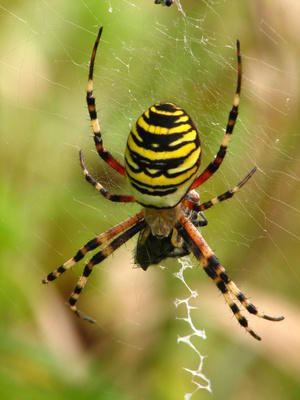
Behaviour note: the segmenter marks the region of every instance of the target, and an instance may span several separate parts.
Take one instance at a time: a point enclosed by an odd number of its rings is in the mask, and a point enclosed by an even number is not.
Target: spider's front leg
[[[242,79],[242,63],[240,49],[240,43],[237,39],[237,61],[238,65],[237,72],[238,70],[236,91],[234,97],[232,108],[229,114],[228,121],[226,127],[225,133],[220,147],[214,159],[198,177],[196,178],[191,187],[192,190],[200,186],[216,172],[222,163],[226,155],[227,150],[234,128],[238,115],[239,104],[240,100],[241,85]]]
[[[103,28],[102,25],[99,29],[97,37],[95,41],[90,61],[88,82],[88,86],[86,98],[88,110],[89,114],[94,135],[94,139],[97,152],[101,158],[121,175],[126,176],[126,172],[124,166],[119,163],[108,151],[104,148],[102,138],[100,126],[97,114],[95,97],[93,93],[94,89],[93,83],[94,63]]]
[[[222,202],[231,198],[244,186],[257,170],[256,166],[243,178],[244,179],[232,188],[221,194],[203,203],[199,204],[199,202],[197,202],[191,201],[187,196],[182,202],[183,206],[195,212],[197,212],[201,213],[206,210],[221,202]],[[202,215],[202,219],[204,217],[203,213]],[[188,193],[190,193],[194,191],[193,189],[192,191]]]
[[[87,182],[94,186],[97,191],[102,194],[102,196],[108,200],[115,202],[135,202],[134,196],[126,195],[112,194],[106,190],[100,182],[99,182],[89,173],[85,164],[83,154],[81,149],[79,152],[79,157],[84,176]]]
[[[266,320],[275,321],[280,321],[284,319],[284,316],[277,317],[273,317],[260,312],[246,297],[229,277],[226,272],[224,267],[220,263],[217,258],[207,244],[200,233],[188,219],[182,214],[175,226],[179,233],[183,238],[191,251],[198,260],[201,266],[216,285],[223,295],[227,304],[228,304],[240,325],[257,340],[262,340],[248,325],[248,320],[244,317],[234,299],[238,300],[242,306],[246,308],[248,312]]]

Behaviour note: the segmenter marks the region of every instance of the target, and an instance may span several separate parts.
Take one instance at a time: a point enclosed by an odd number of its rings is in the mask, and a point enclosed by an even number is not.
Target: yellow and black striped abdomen
[[[201,152],[199,133],[191,119],[184,110],[171,103],[160,103],[152,106],[142,114],[133,127],[129,135],[125,152],[126,172],[132,186],[134,196],[137,202],[147,207],[167,208],[176,206],[185,195],[194,180],[200,164]]]

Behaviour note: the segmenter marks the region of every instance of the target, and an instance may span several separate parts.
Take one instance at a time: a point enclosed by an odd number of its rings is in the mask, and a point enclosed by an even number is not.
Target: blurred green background
[[[200,390],[192,399],[299,399],[300,388],[299,248],[300,244],[299,84],[300,53],[299,1],[181,0],[183,11],[175,5],[170,8],[155,6],[151,0],[0,1],[1,170],[0,175],[0,277],[0,396],[9,399],[59,399],[178,400],[195,388],[184,368],[197,369],[198,358],[185,344],[177,344],[177,337],[190,334],[190,327],[176,318],[185,316],[184,308],[175,308],[174,301],[189,296],[187,289],[173,274],[180,269],[177,261],[168,261],[145,272],[133,267],[134,239],[95,269],[78,305],[98,322],[92,326],[74,317],[65,304],[83,267],[83,262],[47,288],[40,283],[43,277],[73,255],[88,240],[137,211],[139,206],[114,204],[105,200],[84,181],[78,160],[78,150],[82,147],[90,171],[113,192],[126,193],[128,188],[121,178],[96,155],[85,101],[89,58],[99,24],[104,26],[103,41],[96,61],[95,92],[105,146],[121,161],[127,136],[132,123],[151,104],[157,101],[173,101],[187,110],[200,130],[203,147],[203,168],[211,160],[220,144],[234,93],[236,78],[235,39],[240,38],[243,55],[243,82],[240,115],[226,160],[217,174],[201,188],[201,199],[206,200],[239,182],[255,164],[260,169],[235,198],[206,212],[209,223],[202,233],[235,281],[261,309],[272,315],[285,315],[286,321],[274,323],[249,317],[251,325],[264,339],[257,343],[239,327],[218,291],[192,258],[193,269],[186,273],[187,283],[200,294],[194,302],[193,320],[196,327],[206,331],[207,339],[193,342],[205,357],[203,371],[211,381],[213,394]]]

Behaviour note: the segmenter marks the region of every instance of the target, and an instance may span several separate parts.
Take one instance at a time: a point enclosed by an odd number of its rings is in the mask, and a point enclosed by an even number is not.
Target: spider
[[[215,283],[240,325],[257,340],[262,340],[250,327],[240,308],[242,306],[250,313],[270,321],[281,321],[284,317],[271,317],[258,310],[231,280],[226,271],[210,248],[197,228],[208,224],[202,212],[230,198],[245,185],[256,171],[256,166],[237,185],[211,200],[201,203],[199,196],[195,189],[201,185],[217,171],[223,161],[237,119],[242,78],[240,44],[237,40],[237,60],[238,68],[236,92],[221,145],[215,157],[200,175],[198,174],[201,158],[200,137],[195,125],[188,114],[181,108],[172,103],[155,103],[141,115],[133,126],[129,134],[125,154],[125,167],[118,162],[103,146],[100,126],[96,110],[95,98],[93,94],[93,75],[95,58],[102,31],[100,27],[93,49],[90,62],[86,100],[94,136],[95,146],[100,157],[111,167],[123,176],[128,178],[132,188],[133,195],[112,194],[91,176],[86,167],[81,149],[78,155],[85,179],[107,200],[120,203],[137,202],[143,207],[141,211],[87,242],[74,256],[44,278],[43,284],[54,280],[81,260],[87,252],[107,244],[88,261],[69,299],[70,308],[79,317],[91,322],[95,321],[77,310],[77,301],[95,265],[101,262],[136,234],[139,233],[134,262],[145,271],[150,264],[156,264],[168,257],[179,257],[192,253],[206,273]]]

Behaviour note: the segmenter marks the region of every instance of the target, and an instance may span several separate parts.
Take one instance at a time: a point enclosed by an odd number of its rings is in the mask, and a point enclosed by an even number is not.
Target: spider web
[[[60,256],[62,261],[69,257],[63,244],[73,251],[99,231],[99,220],[104,230],[135,212],[136,206],[115,208],[90,191],[79,177],[77,150],[83,146],[90,171],[113,192],[126,192],[123,181],[96,157],[84,99],[90,53],[99,24],[104,24],[103,42],[96,61],[95,92],[105,146],[121,161],[128,131],[139,115],[151,104],[157,101],[172,101],[183,107],[192,117],[201,134],[204,167],[212,160],[220,144],[232,102],[236,79],[235,41],[238,35],[241,41],[244,69],[240,113],[226,159],[217,174],[201,188],[201,200],[206,200],[235,185],[257,164],[258,171],[242,191],[228,204],[218,206],[206,214],[210,224],[202,233],[217,255],[230,269],[231,277],[243,272],[245,277],[252,275],[252,285],[261,280],[261,286],[272,290],[271,276],[275,275],[284,286],[282,295],[294,290],[299,283],[299,273],[294,264],[295,248],[299,246],[299,131],[293,121],[296,117],[297,94],[296,90],[297,62],[288,52],[295,44],[291,33],[297,24],[286,27],[276,16],[282,11],[279,0],[272,2],[272,13],[257,8],[250,0],[242,7],[239,1],[220,0],[176,1],[171,8],[154,5],[152,0],[82,0],[74,7],[73,2],[44,1],[38,2],[30,1],[23,5],[0,1],[2,21],[10,35],[2,39],[1,66],[1,90],[7,106],[3,143],[5,149],[15,146],[10,132],[20,131],[9,108],[16,110],[24,123],[25,134],[16,134],[22,146],[36,162],[28,163],[28,170],[17,169],[18,161],[13,157],[3,158],[16,174],[20,182],[23,174],[29,181],[40,182],[40,189],[30,205],[30,210],[47,208],[53,216],[53,223],[61,238],[57,243],[54,236],[40,228],[34,235],[35,240],[44,250]],[[194,351],[198,359],[195,365],[184,365],[197,389],[184,395],[188,400],[202,388],[211,391],[210,382],[205,374],[205,363],[198,346],[192,344],[195,337],[205,338],[204,332],[197,327],[201,321],[200,311],[193,310],[194,305],[203,302],[196,277],[191,284],[184,276],[193,264],[184,259],[178,261],[181,270],[176,274],[188,294],[174,295],[177,317],[189,325],[191,331],[186,335],[179,334],[178,341]],[[131,288],[136,297],[126,307],[127,314],[113,310],[121,326],[125,323],[140,326],[145,322],[141,316],[142,300],[161,296],[153,267],[140,282],[137,270],[129,271],[134,282]],[[116,284],[115,289],[111,288],[115,281],[121,282],[117,275],[125,273],[116,267],[124,253],[112,257],[113,266],[105,268],[102,277],[110,288],[100,287],[92,277],[82,297],[108,298],[110,290],[123,299],[129,293]],[[117,328],[115,340],[123,346],[140,352],[140,336],[125,339]],[[57,183],[62,194],[55,205],[64,213],[58,218],[51,210]],[[246,11],[255,21],[247,30],[256,29],[248,39],[244,25]],[[45,271],[39,259],[33,263],[37,276],[43,276]],[[292,22],[292,10],[297,8],[296,1],[289,0],[286,12]],[[265,268],[251,270],[256,261]],[[33,215],[45,221],[43,211]],[[135,307],[136,318],[130,315],[133,303]],[[27,262],[32,265],[32,256],[29,252]],[[234,27],[225,24],[230,17]],[[126,253],[131,253],[131,244],[126,247]],[[284,277],[293,279],[293,287]],[[143,295],[139,285],[149,294]],[[168,263],[168,272],[175,268]],[[230,313],[221,316],[230,319]],[[195,297],[200,292],[197,303]]]

